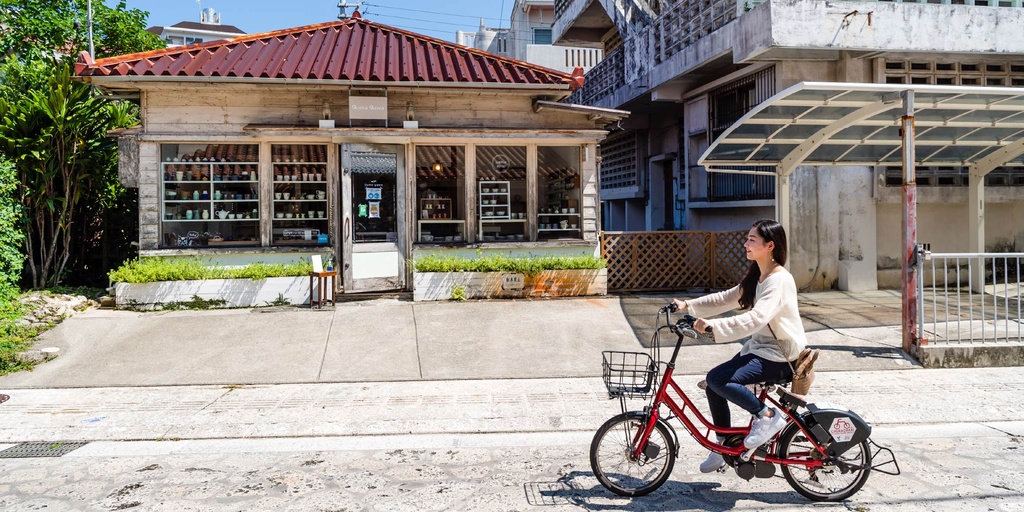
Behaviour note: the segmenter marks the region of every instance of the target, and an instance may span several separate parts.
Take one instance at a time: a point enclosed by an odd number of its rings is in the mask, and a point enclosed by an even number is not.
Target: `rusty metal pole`
[[[916,262],[917,242],[917,205],[915,161],[914,102],[913,91],[908,90],[901,93],[903,104],[903,114],[901,121],[903,174],[902,193],[903,212],[902,221],[903,256],[901,261],[902,283],[902,349],[910,355],[916,344],[918,315],[918,307]]]

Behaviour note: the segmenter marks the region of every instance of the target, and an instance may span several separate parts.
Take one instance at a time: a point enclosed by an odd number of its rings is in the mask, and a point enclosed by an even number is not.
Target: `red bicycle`
[[[670,305],[659,310],[651,353],[603,351],[603,378],[611,398],[619,398],[622,413],[608,420],[597,430],[590,449],[590,461],[595,476],[604,487],[621,496],[637,497],[652,493],[668,480],[678,454],[678,438],[669,421],[677,418],[692,437],[706,449],[722,454],[728,466],[745,479],[774,477],[778,465],[786,481],[799,493],[812,501],[841,501],[853,495],[863,486],[872,470],[896,476],[901,473],[892,451],[870,441],[871,426],[856,414],[839,406],[809,403],[781,388],[789,382],[767,382],[756,386],[756,394],[787,416],[787,424],[779,433],[760,447],[748,449],[742,444],[751,427],[718,427],[709,422],[672,378],[684,337],[702,338],[693,328],[694,317],[686,315],[673,325],[671,318],[674,307]],[[669,362],[660,362],[659,336],[666,329],[679,337]],[[628,411],[626,399],[649,399],[641,411]],[[778,401],[768,394],[773,389],[778,389]],[[707,430],[703,435],[691,415]],[[895,470],[880,469],[891,464]],[[880,458],[884,461],[873,465],[872,461]]]

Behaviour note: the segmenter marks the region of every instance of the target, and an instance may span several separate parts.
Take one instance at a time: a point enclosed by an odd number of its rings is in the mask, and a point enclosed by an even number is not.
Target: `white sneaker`
[[[702,473],[711,473],[720,469],[726,465],[726,463],[722,455],[716,452],[711,452],[706,460],[700,464],[699,468]]]
[[[744,446],[749,449],[758,447],[762,445],[778,433],[785,425],[787,421],[786,417],[777,410],[773,409],[774,413],[772,417],[759,416],[754,420],[749,434],[744,440]]]

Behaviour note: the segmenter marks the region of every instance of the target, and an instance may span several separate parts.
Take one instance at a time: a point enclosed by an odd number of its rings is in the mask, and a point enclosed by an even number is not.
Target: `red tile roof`
[[[164,77],[231,77],[235,78],[329,80],[390,83],[415,82],[472,84],[549,85],[557,89],[582,87],[582,69],[578,68],[572,75],[365,20],[357,14],[347,20],[243,36],[229,39],[107,58],[94,61],[84,51],[79,57],[75,73],[81,76]]]

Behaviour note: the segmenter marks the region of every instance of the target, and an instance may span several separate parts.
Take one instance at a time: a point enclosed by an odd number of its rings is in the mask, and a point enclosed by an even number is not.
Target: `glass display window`
[[[538,201],[537,224],[538,240],[567,239],[582,239],[580,146],[543,146],[538,148]]]
[[[461,146],[417,146],[415,150],[416,156],[416,203],[417,233],[415,242],[420,243],[460,243],[468,240],[465,230],[466,220],[465,204],[466,196],[465,163],[465,148]]]
[[[327,146],[320,144],[275,144],[270,146],[273,177],[272,220],[272,245],[326,245],[330,243],[329,228],[329,197],[330,191],[327,178]]]
[[[477,212],[478,240],[486,242],[500,242],[523,241],[528,239],[526,206],[528,193],[526,170],[527,150],[526,146],[476,146]]]
[[[258,174],[259,148],[254,144],[162,144],[161,149],[162,216],[161,223],[161,246],[166,248],[177,247],[202,247],[259,245],[259,199]]]

